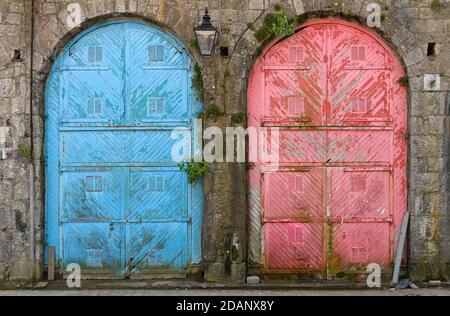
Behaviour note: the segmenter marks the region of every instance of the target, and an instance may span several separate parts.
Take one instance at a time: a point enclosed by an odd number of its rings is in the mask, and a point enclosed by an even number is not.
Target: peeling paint
[[[49,163],[47,169],[47,215],[46,220],[47,246],[55,246],[57,257],[64,267],[77,262],[85,274],[116,279],[142,277],[147,274],[160,273],[188,273],[189,265],[201,263],[202,183],[188,183],[187,176],[172,159],[171,150],[178,140],[171,137],[172,131],[178,128],[190,130],[194,109],[190,91],[190,58],[179,42],[170,36],[144,23],[121,20],[106,23],[84,32],[65,48],[71,52],[60,55],[47,85],[46,111],[47,115],[46,154]],[[63,85],[65,93],[60,94],[58,89]]]
[[[265,172],[263,163],[259,178],[253,173],[250,185],[256,187],[258,180],[263,182],[261,196],[264,211],[260,210],[262,218],[264,272],[268,274],[289,273],[311,273],[331,279],[366,270],[365,265],[376,263],[386,268],[391,265],[394,251],[393,235],[406,211],[406,139],[400,135],[406,128],[406,89],[394,84],[393,78],[403,77],[403,70],[391,51],[376,38],[358,26],[334,20],[318,20],[309,24],[299,32],[268,50],[255,67],[252,78],[260,77],[264,85],[252,80],[249,87],[249,116],[259,119],[248,124],[264,124],[281,128],[280,162],[282,166],[278,172]],[[300,122],[297,117],[309,117]],[[251,239],[251,243],[257,243],[257,239]],[[253,102],[259,98],[261,103]]]

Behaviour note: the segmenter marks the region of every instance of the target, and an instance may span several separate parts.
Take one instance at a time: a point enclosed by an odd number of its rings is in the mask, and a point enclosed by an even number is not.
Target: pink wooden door
[[[249,106],[249,127],[280,127],[280,168],[276,171],[259,161],[249,173],[250,189],[250,239],[250,264],[261,264],[266,273],[289,273],[313,275],[320,278],[330,278],[355,272],[364,272],[368,264],[379,263],[387,273],[391,267],[401,221],[406,209],[407,182],[406,177],[406,90],[397,83],[404,74],[400,64],[391,50],[374,35],[361,27],[340,20],[328,19],[309,23],[290,38],[269,48],[258,61],[251,76],[248,94]]]

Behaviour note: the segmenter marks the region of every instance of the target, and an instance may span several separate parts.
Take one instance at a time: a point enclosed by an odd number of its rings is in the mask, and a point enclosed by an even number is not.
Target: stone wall
[[[42,158],[44,143],[44,96],[45,82],[55,56],[74,36],[90,26],[110,18],[127,16],[147,20],[176,35],[189,47],[194,38],[192,29],[201,19],[205,6],[209,7],[215,26],[220,24],[222,31],[219,46],[229,47],[230,56],[204,59],[192,48],[191,53],[199,64],[204,77],[206,107],[215,104],[226,114],[213,124],[222,127],[240,125],[231,121],[234,114],[246,113],[246,91],[248,76],[255,59],[264,45],[255,39],[254,30],[260,27],[266,14],[273,11],[275,4],[281,3],[289,17],[316,18],[334,16],[366,25],[367,5],[372,2],[379,3],[383,9],[383,20],[381,28],[375,30],[397,53],[409,76],[409,116],[410,136],[409,208],[412,214],[410,234],[410,271],[416,280],[448,278],[450,257],[450,238],[448,209],[449,169],[448,153],[450,145],[449,124],[450,28],[450,1],[443,1],[440,10],[431,10],[431,0],[394,0],[388,1],[328,0],[221,0],[98,0],[94,1],[34,0],[0,0],[0,275],[0,279],[29,279],[32,275],[39,277],[43,270],[45,170],[45,162]],[[246,240],[247,200],[246,169],[244,164],[219,163],[211,166],[211,171],[205,179],[204,261],[206,268],[206,278],[211,281],[229,280],[242,281],[246,266]],[[34,169],[34,208],[35,228],[30,227],[28,157],[22,157],[27,148],[33,149]],[[79,27],[70,27],[68,5],[76,2],[81,6],[83,21]],[[437,91],[428,91],[424,85],[424,74],[440,74],[441,88]],[[240,244],[241,254],[233,261],[230,256],[233,241]],[[34,37],[33,80],[30,80],[32,33]],[[436,56],[427,56],[428,43],[436,43]],[[13,62],[14,50],[21,50],[21,60]],[[35,239],[35,260],[29,243]],[[30,88],[32,92],[32,122],[30,118]],[[259,271],[249,262],[252,271]]]
[[[30,148],[30,61],[31,1],[1,0],[0,5],[0,279],[29,279],[31,275],[29,235],[29,177],[27,161],[19,155],[19,147]]]

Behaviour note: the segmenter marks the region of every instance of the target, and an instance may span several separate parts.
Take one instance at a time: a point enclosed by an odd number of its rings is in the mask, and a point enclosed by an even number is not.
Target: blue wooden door
[[[137,277],[157,273],[187,273],[189,266],[201,263],[202,182],[189,184],[185,173],[181,172],[171,157],[172,148],[179,140],[170,136],[174,128],[193,130],[193,120],[202,109],[191,86],[191,60],[182,44],[171,36],[141,22],[115,21],[98,26],[83,33],[70,43],[56,60],[47,84],[46,101],[46,178],[47,182],[46,205],[46,228],[47,246],[55,246],[61,268],[73,262],[81,265],[83,276],[116,278]]]

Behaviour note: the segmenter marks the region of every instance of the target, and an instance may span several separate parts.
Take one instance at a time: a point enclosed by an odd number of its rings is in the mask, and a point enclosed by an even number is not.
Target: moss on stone
[[[398,80],[398,82],[401,86],[406,87],[409,85],[409,77],[405,76],[403,77]]]
[[[441,0],[432,0],[431,5],[430,3],[431,9],[435,12],[437,12],[441,10],[442,9],[442,5],[443,5]]]
[[[19,150],[19,154],[21,157],[26,159],[28,163],[33,163],[34,159],[33,154],[31,151],[30,147],[24,144],[19,144],[18,149]]]
[[[225,113],[224,112],[220,110],[218,106],[214,104],[213,104],[209,106],[200,114],[200,118],[207,120],[212,120],[215,122],[221,117],[225,115]]]
[[[240,124],[244,123],[247,117],[247,114],[243,112],[240,113],[232,114],[231,118],[231,122],[235,124]]]
[[[203,77],[201,71],[200,67],[197,63],[194,67],[194,73],[192,79],[192,85],[195,90],[196,90],[199,101],[204,102],[204,97],[205,93]]]

